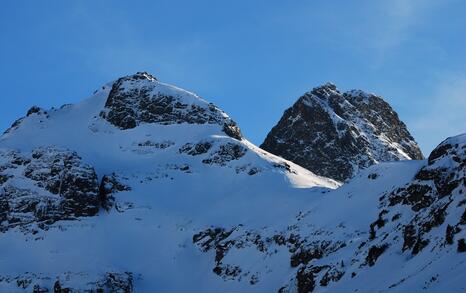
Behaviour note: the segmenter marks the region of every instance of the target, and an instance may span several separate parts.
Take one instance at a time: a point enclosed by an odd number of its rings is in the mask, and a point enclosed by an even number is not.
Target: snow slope
[[[0,138],[0,232],[0,292],[52,292],[70,288],[76,292],[101,289],[105,292],[349,292],[421,291],[424,286],[430,292],[461,292],[465,285],[460,273],[465,269],[466,254],[456,250],[465,233],[454,229],[452,244],[444,245],[446,225],[459,228],[465,191],[464,170],[466,136],[461,136],[444,143],[430,160],[385,163],[369,167],[343,186],[330,179],[324,178],[258,148],[242,137],[235,123],[222,111],[192,94],[162,83],[148,74],[138,74],[118,80],[103,87],[82,103],[45,111],[35,107]],[[410,225],[414,227],[416,239],[432,239],[414,255],[414,246],[403,250],[405,229]],[[419,229],[431,220],[431,208],[443,208],[448,199],[455,203],[449,205],[443,222],[426,231]],[[402,191],[421,184],[432,188],[417,201],[398,202],[398,198],[411,198]],[[81,206],[61,209],[61,204],[70,201],[83,201],[92,211],[84,217],[79,213]],[[411,209],[426,197],[429,204],[415,211]],[[97,187],[100,210],[93,214]],[[134,96],[147,99],[154,108],[149,108]],[[183,114],[195,108],[194,120]],[[119,101],[117,107],[108,101],[110,96]],[[30,203],[40,197],[41,206]],[[88,193],[80,194],[84,182]],[[108,117],[113,110],[118,120]],[[51,212],[64,218],[49,217]]]
[[[337,182],[316,175],[294,164],[263,151],[246,140],[231,137],[224,132],[224,120],[207,121],[210,123],[161,123],[157,122],[143,123],[134,128],[122,129],[105,120],[101,112],[109,110],[106,104],[114,83],[110,83],[81,103],[48,110],[33,108],[0,138],[0,147],[6,155],[12,150],[34,163],[34,154],[39,148],[50,147],[76,152],[83,161],[93,167],[100,181],[106,176],[113,176],[130,190],[117,192],[113,206],[109,211],[102,210],[94,217],[80,218],[75,221],[59,221],[47,226],[45,231],[29,223],[23,223],[29,227],[13,227],[1,236],[0,275],[12,277],[30,272],[53,278],[45,283],[55,281],[53,277],[68,272],[88,275],[90,280],[109,271],[140,273],[143,279],[135,281],[139,292],[176,291],[186,288],[212,286],[199,281],[205,278],[220,283],[207,265],[208,260],[190,244],[194,231],[207,226],[243,223],[259,227],[267,223],[278,222],[292,213],[297,213],[302,203],[319,195],[321,190],[338,187]],[[135,88],[154,84],[154,95],[174,96],[201,107],[213,107],[195,95],[152,79],[141,79],[135,74],[132,81]],[[5,181],[3,187],[12,186],[20,179],[34,188],[48,183],[31,181],[21,173],[22,167],[11,164],[3,171],[16,178]],[[174,281],[176,277],[193,275],[191,280],[182,283]],[[215,116],[230,122],[229,116],[215,109]],[[39,188],[39,192],[51,197],[50,192]],[[193,268],[206,263],[205,270]],[[207,150],[197,150],[204,145],[209,145]],[[199,271],[199,276],[192,272]]]

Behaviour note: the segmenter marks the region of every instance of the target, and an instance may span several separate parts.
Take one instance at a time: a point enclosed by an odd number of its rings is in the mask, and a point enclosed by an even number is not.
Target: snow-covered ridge
[[[342,181],[346,180],[354,176],[359,170],[380,162],[411,159],[423,159],[422,154],[416,142],[396,113],[381,97],[355,89],[342,94],[333,83],[327,83],[308,92],[298,99],[296,103],[286,111],[278,123],[270,132],[261,147],[266,150],[281,156],[297,163],[317,174]]]
[[[105,109],[99,114],[106,120],[122,129],[131,129],[142,123],[177,124],[183,123],[196,124],[218,124],[222,126],[225,133],[237,139],[241,139],[241,133],[235,122],[229,118],[227,114],[212,104],[202,99],[197,95],[176,87],[159,82],[156,78],[144,72],[133,75],[120,78],[113,84],[105,105]]]
[[[225,280],[240,280],[246,277],[251,284],[258,286],[267,268],[285,266],[284,256],[292,270],[283,270],[281,275],[287,275],[289,279],[278,286],[278,292],[418,292],[463,292],[466,284],[460,276],[466,267],[466,134],[446,139],[433,151],[428,160],[385,163],[369,167],[340,188],[331,192],[317,202],[312,203],[289,223],[271,228],[255,229],[243,225],[209,228],[194,235],[193,242],[204,252],[216,251],[213,272]],[[255,258],[251,257],[251,250],[256,251]]]
[[[188,144],[196,145],[207,141],[211,147],[206,152],[192,157],[204,159],[219,150],[222,145],[237,145],[246,150],[246,160],[254,160],[243,164],[256,168],[258,173],[263,169],[274,169],[302,187],[318,185],[332,187],[339,186],[336,182],[316,175],[288,161],[277,157],[258,148],[243,138],[235,122],[223,111],[194,94],[160,82],[150,74],[143,72],[121,78],[114,82],[105,85],[89,98],[75,105],[65,105],[59,108],[45,110],[35,106],[30,109],[26,116],[16,121],[0,139],[0,146],[27,152],[39,147],[56,146],[76,152],[95,167],[99,174],[113,172],[113,165],[123,165],[125,170],[134,165],[134,169],[140,171],[145,168],[140,162],[156,161],[158,165],[183,158],[183,152],[179,151]],[[243,162],[242,156],[229,161],[239,162]],[[237,167],[246,170],[244,166]],[[121,156],[122,151],[126,156]]]
[[[340,186],[336,181],[315,175],[309,171],[260,149],[242,137],[236,125],[223,111],[201,99],[196,95],[158,81],[148,73],[138,73],[105,85],[81,103],[46,110],[33,106],[24,117],[16,121],[8,131],[0,137],[0,227],[2,252],[0,259],[0,290],[9,292],[69,288],[77,290],[133,290],[133,284],[141,292],[174,291],[177,286],[193,286],[200,288],[199,278],[194,276],[184,284],[175,284],[169,280],[177,275],[173,270],[178,267],[192,267],[204,257],[199,256],[197,261],[181,258],[179,264],[171,261],[182,246],[190,245],[193,231],[207,226],[243,222],[257,227],[275,221],[299,210],[303,200],[318,197],[322,192]],[[134,248],[128,248],[124,243],[130,234],[135,239]],[[269,208],[258,216],[257,211],[265,204]],[[143,238],[155,231],[158,236]],[[143,246],[150,243],[150,252]],[[124,258],[117,260],[114,253]],[[161,267],[154,269],[154,262]],[[165,279],[165,285],[158,282]]]
[[[432,292],[461,291],[464,285],[461,273],[466,269],[464,246],[465,145],[466,135],[448,139],[429,156],[429,160],[382,163],[368,167],[343,186],[334,180],[319,176],[291,162],[260,149],[241,136],[232,135],[224,128],[232,119],[195,95],[162,83],[148,73],[139,73],[105,85],[82,103],[46,110],[34,107],[0,138],[0,292],[291,292],[418,292],[424,288]],[[297,124],[300,116],[293,116]]]

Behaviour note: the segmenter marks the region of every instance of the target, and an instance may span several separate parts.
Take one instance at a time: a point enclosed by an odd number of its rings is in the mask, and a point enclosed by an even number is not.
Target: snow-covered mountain
[[[309,201],[300,214],[286,224],[270,226],[258,230],[243,225],[205,230],[193,238],[202,251],[215,251],[216,271],[226,275],[225,279],[241,280],[243,271],[254,272],[256,286],[262,289],[257,292],[272,292],[279,286],[278,292],[465,292],[466,283],[462,274],[466,268],[466,134],[444,140],[432,153],[427,161],[407,161],[383,163],[369,167],[340,188],[326,193],[314,201]],[[266,272],[281,269],[275,287],[262,288],[259,282]],[[253,249],[259,256],[251,257]]]
[[[312,198],[314,193],[339,186],[335,181],[318,176],[292,163],[261,150],[242,137],[238,127],[224,112],[196,95],[158,81],[148,73],[138,73],[105,85],[86,100],[76,105],[65,105],[58,109],[43,110],[35,106],[28,111],[27,116],[16,121],[0,139],[0,232],[0,264],[0,286],[14,292],[20,282],[27,292],[36,284],[40,287],[51,288],[57,279],[61,287],[84,288],[103,288],[111,274],[127,282],[131,275],[139,292],[176,291],[194,286],[202,289],[204,278],[216,280],[207,258],[192,245],[192,236],[199,230],[212,225],[250,223],[258,227],[298,212],[303,199]],[[174,280],[189,275],[193,278],[184,284]]]
[[[397,113],[381,97],[358,90],[341,93],[334,84],[328,83],[306,93],[296,101],[294,105],[286,110],[277,125],[273,127],[261,146],[263,149],[299,164],[317,174],[340,181],[344,181],[354,176],[360,170],[377,163],[389,161],[412,159],[424,159],[420,149],[403,122],[399,120]]]
[[[138,73],[107,84],[81,103],[48,110],[34,107],[0,138],[0,292],[357,292],[401,292],[426,290],[430,292],[461,292],[466,286],[461,274],[466,268],[465,237],[466,209],[466,134],[448,139],[432,152],[428,160],[391,162],[368,167],[343,186],[334,180],[319,176],[295,164],[258,148],[244,138],[235,122],[225,113],[196,95],[160,82],[147,73]]]

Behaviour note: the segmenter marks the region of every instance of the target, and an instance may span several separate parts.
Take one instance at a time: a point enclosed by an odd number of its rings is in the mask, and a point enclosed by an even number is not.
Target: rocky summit
[[[405,125],[399,118],[396,112],[379,96],[358,90],[341,93],[334,84],[328,83],[308,92],[298,99],[293,106],[286,110],[277,125],[273,127],[260,147],[275,154],[299,164],[317,174],[340,181],[345,181],[352,177],[360,170],[377,163],[381,162],[423,158],[421,151]]]
[[[228,135],[237,139],[241,139],[242,135],[235,122],[213,104],[207,102],[196,96],[179,89],[171,88],[157,81],[155,77],[145,72],[139,72],[133,75],[120,78],[113,84],[107,100],[105,104],[105,109],[99,114],[105,119],[116,126],[122,129],[131,129],[142,123],[159,123],[164,125],[185,123],[194,124],[218,124],[222,126],[224,132]]]
[[[340,169],[349,172],[335,177],[341,181],[352,176],[345,184],[316,174],[292,162],[263,150],[247,140],[226,113],[195,94],[162,82],[148,73],[138,73],[117,79],[103,86],[82,102],[49,109],[33,107],[0,137],[0,292],[71,293],[91,292],[122,293],[145,292],[265,292],[294,293],[327,292],[465,292],[465,283],[462,275],[466,269],[466,134],[446,139],[424,160],[402,160],[423,158],[416,144],[391,108],[378,97],[358,92],[340,94],[332,84],[316,89],[287,111],[296,125],[288,129],[290,137],[302,136],[303,143],[289,145],[309,152],[312,148],[308,135],[312,122],[320,135],[314,139],[323,144],[328,137],[328,145],[320,145],[321,156],[313,157],[324,173]]]

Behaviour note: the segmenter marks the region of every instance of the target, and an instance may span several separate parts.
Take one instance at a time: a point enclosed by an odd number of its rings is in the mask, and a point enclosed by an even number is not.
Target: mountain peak
[[[423,159],[422,154],[417,144],[395,111],[381,97],[358,90],[341,93],[334,84],[327,83],[312,90],[301,97],[291,108],[287,109],[279,122],[270,132],[261,146],[263,149],[297,163],[319,175],[342,181],[346,180],[354,176],[359,170],[380,162],[411,159]]]
[[[463,292],[465,280],[459,277],[466,269],[466,213],[465,208],[466,134],[447,139],[432,152],[428,160],[372,165],[342,186],[333,180],[322,177],[259,148],[240,136],[239,129],[223,111],[194,94],[161,82],[146,73],[137,73],[108,84],[80,103],[45,110],[34,106],[0,138],[0,292],[313,292],[385,292],[389,289],[399,292]],[[375,162],[416,156],[416,144],[391,108],[379,96],[362,93],[341,93],[330,85],[306,94],[288,110],[270,135],[270,141],[301,164],[309,164],[331,175],[338,171],[345,176]]]
[[[135,74],[124,77],[121,78],[125,78],[135,80],[142,80],[157,81],[157,78],[152,75],[149,73],[145,71],[141,72],[138,72]]]
[[[327,82],[323,84],[314,88],[313,90],[322,89],[326,89],[335,90],[333,91],[337,90],[337,87],[335,83],[331,82]]]
[[[326,98],[333,95],[337,94],[341,94],[340,93],[337,87],[334,83],[330,82],[328,82],[316,87],[315,87],[310,91],[307,93],[310,95],[314,95],[319,97],[320,98]]]
[[[112,86],[105,104],[105,108],[100,114],[100,116],[121,129],[131,129],[143,124],[160,124],[165,125],[186,123],[191,124],[214,124],[221,125],[225,133],[231,137],[238,139],[242,138],[241,132],[235,122],[222,110],[193,93],[184,90],[171,85],[159,82],[156,78],[146,72],[138,72],[138,73],[118,79]]]

